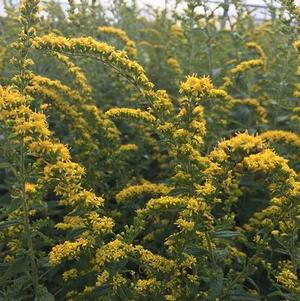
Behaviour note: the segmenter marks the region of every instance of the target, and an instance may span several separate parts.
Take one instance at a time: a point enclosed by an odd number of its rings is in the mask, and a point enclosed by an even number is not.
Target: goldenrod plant
[[[95,300],[233,301],[300,301],[300,210],[299,49],[299,8],[291,1],[279,1],[278,5],[268,4],[269,19],[258,23],[243,2],[237,0],[212,6],[208,0],[165,1],[165,8],[141,7],[139,1],[113,0],[108,7],[100,1],[68,1],[68,8],[63,7],[57,2],[42,2],[38,0],[22,0],[19,6],[4,0],[5,14],[0,19],[0,300],[11,301]],[[237,11],[235,17],[230,14],[229,5]]]

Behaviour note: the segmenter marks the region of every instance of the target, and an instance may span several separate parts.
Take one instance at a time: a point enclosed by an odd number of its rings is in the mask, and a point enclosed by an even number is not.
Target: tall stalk
[[[31,73],[28,67],[33,63],[28,58],[31,46],[31,41],[35,34],[34,26],[37,20],[38,5],[40,1],[36,0],[25,0],[21,2],[20,11],[21,15],[20,20],[22,28],[15,46],[17,50],[17,54],[14,59],[19,71],[17,75],[14,78],[15,83],[21,94],[25,95],[25,89],[31,79]],[[38,269],[36,261],[32,234],[32,230],[30,224],[29,206],[28,199],[26,192],[26,182],[27,178],[26,163],[26,152],[24,136],[20,143],[20,158],[19,169],[20,175],[19,179],[20,183],[20,196],[22,204],[23,223],[26,240],[27,255],[28,255],[30,262],[32,284],[34,292],[35,300],[39,301],[38,292],[39,285],[38,276]]]
[[[27,197],[25,189],[26,179],[25,155],[25,147],[23,139],[20,146],[20,173],[21,191],[21,195],[23,214],[23,220],[25,235],[27,242],[27,247],[28,255],[30,259],[31,271],[31,275],[34,292],[37,301],[39,300],[38,295],[38,272],[33,244],[32,233],[30,226],[29,211],[29,206]]]

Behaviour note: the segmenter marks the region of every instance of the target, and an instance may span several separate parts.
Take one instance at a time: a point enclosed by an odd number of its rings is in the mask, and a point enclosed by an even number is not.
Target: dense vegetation
[[[161,11],[120,0],[114,0],[106,9],[96,0],[69,1],[67,12],[56,2],[41,3],[37,0],[25,0],[16,8],[4,0],[6,14],[0,18],[0,290],[0,300],[33,300],[40,301],[63,300],[122,300],[289,301],[300,301],[300,104],[299,31],[300,11],[291,0],[283,0],[268,7],[270,18],[258,24],[240,0],[231,1],[237,14],[232,18],[226,3],[217,6],[222,16],[205,0],[188,0],[180,13],[174,4]]]

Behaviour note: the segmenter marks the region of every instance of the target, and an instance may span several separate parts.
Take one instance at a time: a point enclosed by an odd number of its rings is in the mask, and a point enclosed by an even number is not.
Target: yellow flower
[[[176,264],[174,260],[170,260],[160,255],[155,254],[139,245],[136,245],[134,249],[139,256],[139,257],[141,264],[148,265],[157,270],[158,271],[165,273],[170,273],[171,271],[176,269]]]
[[[286,175],[291,177],[295,177],[296,173],[288,166],[287,161],[287,160],[275,154],[272,150],[268,149],[265,150],[257,154],[253,154],[248,157],[247,156],[244,160],[244,165],[249,169],[255,171],[261,171],[267,173],[274,170],[278,168]]]
[[[154,116],[149,113],[145,111],[141,111],[140,109],[120,108],[113,108],[104,113],[106,114],[105,115],[111,118],[133,118],[137,119],[151,123],[154,123],[156,119]]]
[[[119,261],[127,256],[127,253],[131,251],[131,246],[124,243],[121,240],[117,239],[110,242],[102,247],[97,249],[96,252],[95,262],[100,266],[102,266],[106,263],[112,261],[118,262]]]
[[[260,134],[260,137],[268,142],[272,143],[273,142],[281,142],[292,145],[298,148],[300,148],[300,137],[296,134],[288,131],[278,130],[270,130]]]
[[[36,191],[37,185],[32,183],[25,183],[25,192],[31,194],[31,193],[35,193]]]
[[[52,265],[56,265],[62,262],[62,260],[66,258],[70,260],[73,259],[77,259],[81,250],[88,245],[88,240],[85,238],[81,237],[74,241],[75,242],[65,241],[64,243],[54,246],[49,254],[49,260],[51,264]]]
[[[194,96],[195,97],[203,97],[204,95],[208,95],[213,88],[213,85],[209,77],[205,77],[199,78],[197,76],[193,75],[187,77],[186,81],[181,83],[180,88],[180,92],[185,94]]]
[[[64,222],[57,223],[55,226],[55,228],[62,230],[70,230],[78,228],[82,228],[84,227],[84,223],[82,218],[78,216],[65,216],[64,218]]]
[[[230,73],[233,75],[244,72],[252,68],[257,67],[261,67],[265,65],[266,57],[266,56],[262,48],[257,43],[251,42],[249,43],[247,43],[246,46],[255,50],[259,56],[259,58],[257,59],[252,59],[247,61],[243,61],[235,67],[230,70]]]
[[[110,275],[108,271],[106,270],[105,269],[102,273],[97,276],[96,285],[96,286],[100,286],[106,283],[109,278]]]
[[[37,49],[42,49],[70,54],[87,55],[108,63],[119,70],[139,85],[146,90],[150,90],[153,88],[153,84],[149,80],[145,74],[143,67],[139,65],[136,61],[129,60],[125,52],[115,50],[115,48],[103,42],[99,42],[90,37],[73,38],[69,39],[62,36],[58,36],[52,33],[41,37],[36,37],[31,44]]]
[[[98,27],[97,30],[98,32],[103,33],[110,34],[110,35],[118,37],[125,45],[124,50],[127,51],[128,54],[133,57],[136,57],[137,53],[135,42],[130,39],[129,38],[125,31],[121,30],[121,29],[108,26],[101,26],[103,27]]]
[[[116,292],[117,291],[119,287],[123,286],[127,283],[127,279],[123,277],[120,273],[118,273],[112,277],[112,287],[114,292]]]
[[[293,48],[300,49],[300,39],[296,41],[295,41],[293,45],[295,47]]]
[[[135,289],[137,293],[145,296],[151,293],[155,292],[155,290],[159,287],[161,283],[155,278],[151,278],[149,279],[139,279],[136,284],[135,287]]]
[[[195,225],[196,224],[192,221],[187,221],[187,220],[180,217],[180,218],[177,219],[176,224],[184,231],[192,231]]]
[[[177,58],[171,57],[167,59],[167,63],[175,72],[179,74],[180,72],[181,74],[181,69],[180,65],[176,59]]]
[[[128,186],[130,187],[124,189],[117,194],[115,198],[118,203],[124,202],[134,198],[143,195],[164,195],[169,193],[172,188],[173,187],[169,187],[164,184],[155,184],[146,182],[146,183],[140,185],[136,185]]]
[[[114,223],[112,219],[108,217],[100,217],[100,215],[96,212],[92,212],[88,214],[88,219],[89,219],[92,226],[93,230],[97,234],[101,234],[108,233],[112,232],[112,229],[114,225]]]
[[[70,279],[73,279],[78,277],[78,271],[74,268],[73,268],[69,270],[64,272],[63,275],[63,280],[66,281]]]
[[[298,280],[297,275],[292,272],[289,268],[285,267],[286,268],[283,268],[281,272],[276,276],[276,280],[281,284],[287,287],[288,288],[292,289],[296,288]]]
[[[280,236],[279,235],[279,231],[278,230],[275,230],[271,231],[271,234],[276,237]]]

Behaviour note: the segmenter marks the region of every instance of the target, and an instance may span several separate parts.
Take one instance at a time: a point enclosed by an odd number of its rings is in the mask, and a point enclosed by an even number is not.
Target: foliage
[[[6,15],[0,18],[0,181],[0,300],[156,300],[255,301],[300,300],[300,177],[300,113],[299,54],[300,48],[299,31],[300,11],[293,2],[283,0],[277,5],[269,5],[270,18],[261,24],[256,22],[241,1],[232,1],[238,15],[234,18],[229,15],[226,3],[218,6],[225,13],[221,18],[207,1],[187,0],[184,10],[179,14],[177,7],[181,1],[160,11],[147,6],[146,14],[139,10],[137,3],[126,4],[124,0],[114,0],[108,9],[96,1],[69,1],[68,11],[64,11],[58,3],[51,1],[44,5],[38,0],[23,0],[18,8],[4,0]]]

